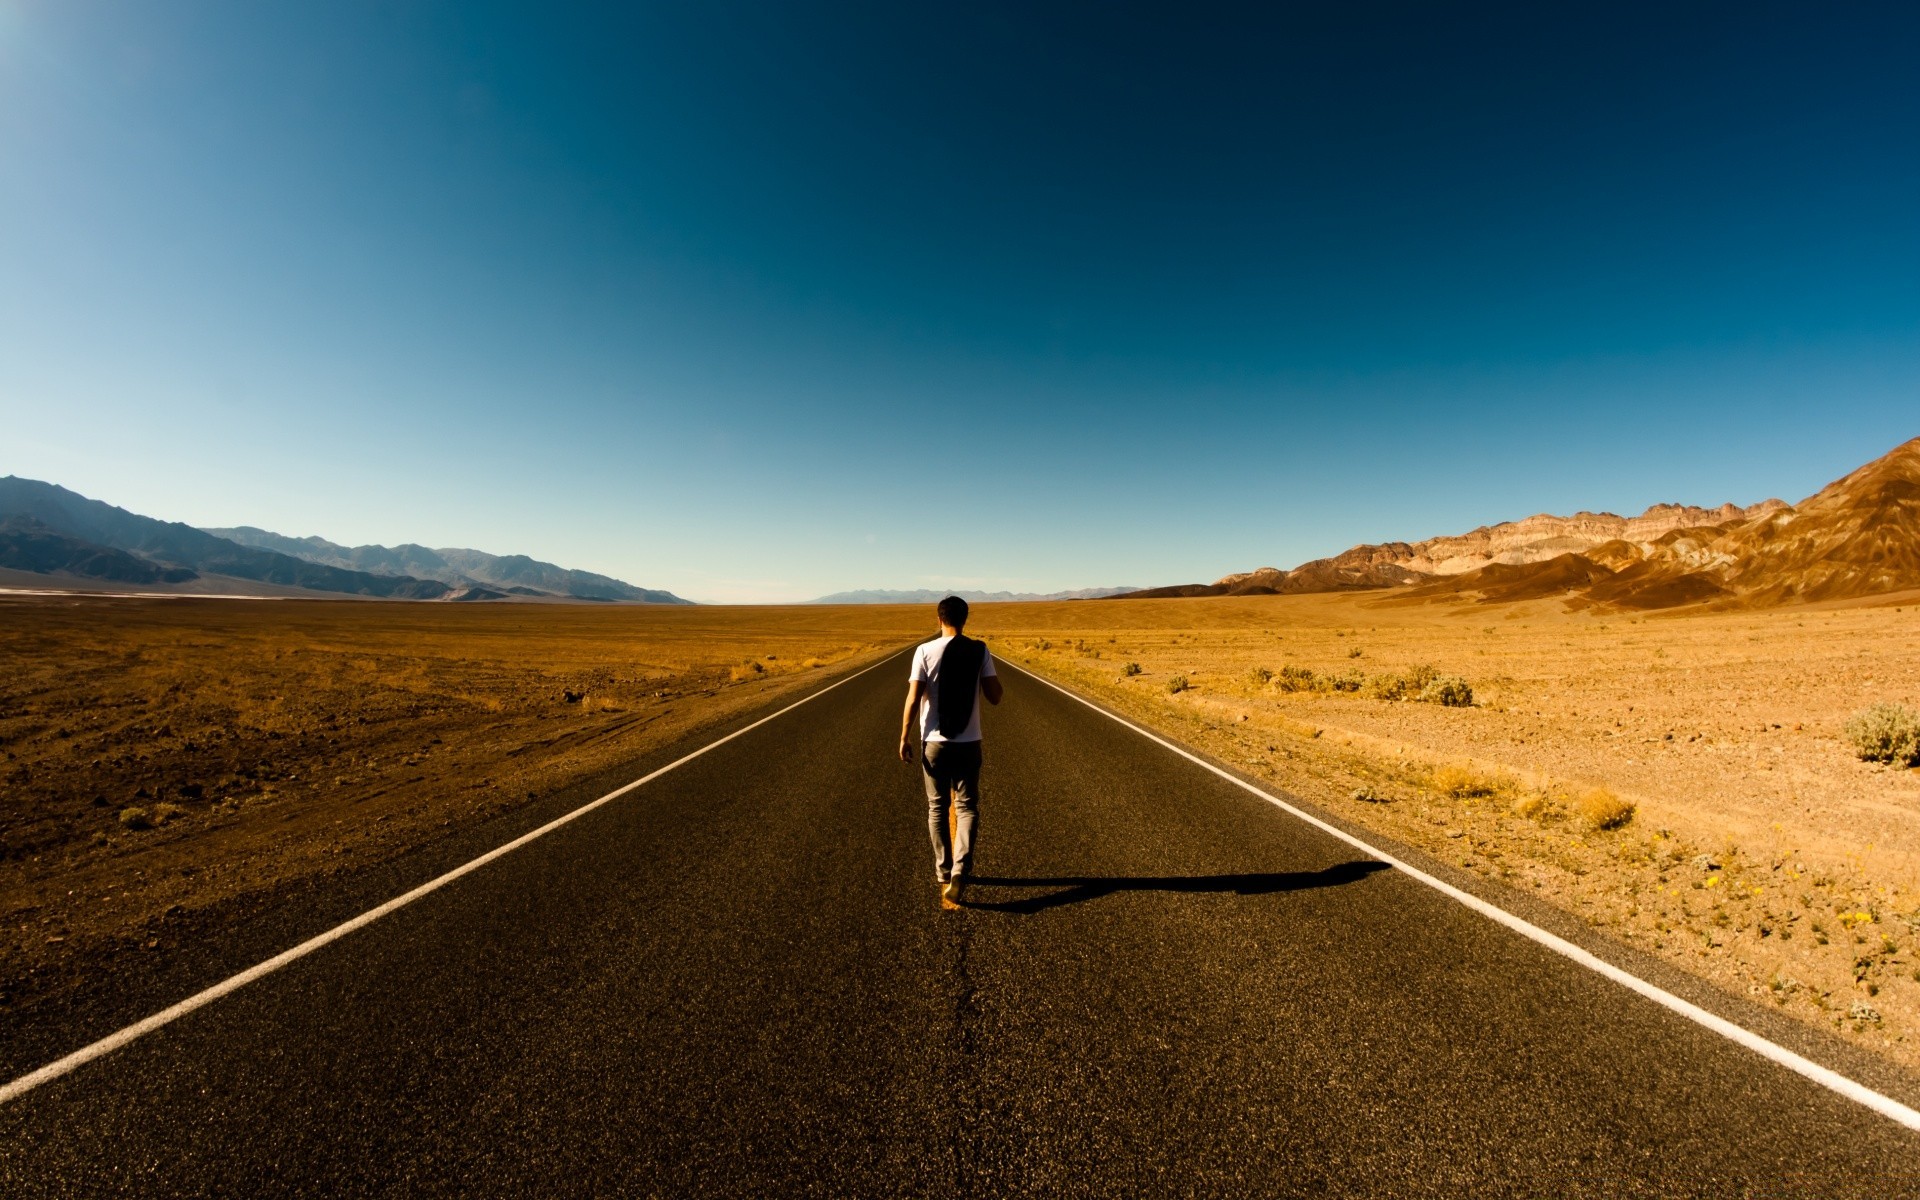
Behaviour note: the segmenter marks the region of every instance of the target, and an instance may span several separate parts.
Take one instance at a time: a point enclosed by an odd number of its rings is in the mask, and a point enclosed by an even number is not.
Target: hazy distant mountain
[[[0,567],[43,574],[56,573],[116,582],[150,584],[187,582],[199,577],[192,569],[162,566],[119,549],[60,534],[30,516],[0,517]]]
[[[498,556],[471,549],[454,548],[432,549],[418,544],[344,546],[316,536],[297,538],[245,526],[204,531],[246,546],[275,551],[313,563],[378,574],[433,579],[454,587],[476,587],[533,595],[541,594],[580,599],[675,604],[692,603],[666,591],[637,587],[617,579],[585,571],[567,569],[523,555]]]
[[[961,590],[858,590],[832,594],[805,602],[811,604],[862,604],[935,603],[949,595],[957,595],[971,603],[982,602],[1045,601],[1101,598],[1136,591],[1128,587],[1082,589],[1044,594]]]
[[[99,547],[125,552],[140,559],[164,567],[331,592],[397,598],[433,599],[445,595],[450,588],[438,581],[346,570],[263,549],[244,546],[183,524],[156,520],[92,499],[53,484],[10,476],[0,479],[0,517],[29,518],[51,533]]]

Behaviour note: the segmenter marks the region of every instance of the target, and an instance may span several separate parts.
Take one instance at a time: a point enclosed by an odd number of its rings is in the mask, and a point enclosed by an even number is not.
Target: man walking
[[[929,832],[933,843],[936,877],[945,907],[957,907],[962,899],[977,830],[979,774],[982,760],[979,697],[997,705],[1004,694],[991,657],[982,642],[963,636],[969,606],[958,596],[948,596],[936,606],[941,636],[915,648],[899,746],[901,760],[910,763],[915,759],[911,735],[917,707],[923,745],[922,774],[929,805]]]

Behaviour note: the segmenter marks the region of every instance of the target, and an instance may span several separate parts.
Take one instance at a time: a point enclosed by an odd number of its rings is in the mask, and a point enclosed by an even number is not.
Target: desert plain
[[[929,614],[897,608],[750,608],[530,604],[466,605],[370,601],[18,596],[0,599],[0,1000],[1,1013],[81,988],[123,954],[159,955],[305,887],[406,855],[680,738],[872,661],[927,631]]]
[[[1346,821],[1533,896],[1736,993],[1821,1026],[1910,1067],[1920,1065],[1920,772],[1861,762],[1841,734],[1847,718],[1873,702],[1920,700],[1920,594],[1757,611],[1573,612],[1556,600],[1495,604],[1351,593],[977,605],[972,629],[999,654]],[[882,657],[933,632],[925,606],[742,608],[26,597],[0,601],[0,922],[0,1004],[19,1017],[49,996],[73,992],[123,954],[163,954],[300,887],[390,861],[589,776]],[[1434,673],[1467,681],[1471,705],[1422,702],[1383,684]]]
[[[1559,599],[1503,604],[1415,600],[1379,591],[1296,595],[1105,601],[983,608],[978,630],[1001,655],[1362,828],[1381,831],[1453,865],[1544,899],[1616,937],[1738,993],[1829,1029],[1913,1067],[1920,1059],[1920,772],[1861,761],[1842,732],[1850,716],[1874,703],[1920,700],[1920,592],[1842,603],[1742,611],[1572,611]],[[1474,692],[1470,707],[1381,698],[1371,681],[1426,673],[1463,677]]]

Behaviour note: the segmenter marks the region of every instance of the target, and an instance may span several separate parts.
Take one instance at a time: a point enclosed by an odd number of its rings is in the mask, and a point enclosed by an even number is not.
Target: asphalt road
[[[1028,678],[1007,670],[1005,704],[988,714],[982,827],[972,908],[942,913],[933,883],[917,772],[892,758],[906,663],[901,657],[244,989],[0,1108],[0,1193],[10,1197],[123,1195],[1146,1196],[1888,1196],[1920,1194],[1920,1138],[1516,935]]]

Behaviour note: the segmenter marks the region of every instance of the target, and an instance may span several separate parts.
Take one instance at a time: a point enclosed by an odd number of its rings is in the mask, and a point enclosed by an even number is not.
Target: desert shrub
[[[1582,794],[1575,802],[1576,811],[1589,828],[1597,831],[1617,829],[1629,823],[1635,814],[1635,806],[1604,787],[1597,787]]]
[[[1883,703],[1874,705],[1850,718],[1843,727],[1844,736],[1862,760],[1909,766],[1920,765],[1920,715],[1900,704]]]
[[[130,806],[120,811],[118,818],[123,827],[130,830],[141,830],[151,828],[153,823],[151,814],[146,808],[138,806]]]
[[[1256,666],[1251,669],[1248,676],[1251,683],[1257,687],[1264,686],[1272,680],[1273,672],[1262,666]]]
[[[1132,661],[1128,661],[1121,669],[1123,675],[1128,676],[1136,676],[1142,673],[1142,669],[1139,663]]]
[[[1327,679],[1327,683],[1331,690],[1338,692],[1358,692],[1364,684],[1364,676],[1357,670],[1351,669],[1341,674]]]
[[[1545,813],[1547,806],[1547,799],[1541,792],[1530,790],[1521,793],[1513,802],[1512,811],[1518,816],[1528,819],[1537,819]]]
[[[1284,692],[1301,692],[1315,690],[1316,678],[1315,673],[1308,668],[1287,665],[1280,668],[1275,678],[1277,687]]]
[[[1444,675],[1433,678],[1421,691],[1419,699],[1423,701],[1449,707],[1470,707],[1473,702],[1473,692],[1469,683],[1460,676]]]
[[[155,824],[164,824],[176,818],[188,815],[189,810],[179,805],[167,802],[163,802],[154,806],[153,813],[153,820]]]
[[[1439,673],[1432,665],[1420,664],[1410,668],[1405,674],[1409,695],[1417,695],[1421,692],[1438,677]]]
[[[1361,690],[1364,695],[1383,700],[1403,700],[1409,693],[1409,681],[1402,675],[1388,673],[1368,677]]]
[[[737,666],[731,668],[729,673],[732,681],[738,682],[752,679],[766,671],[763,665],[757,662],[751,662]]]
[[[1348,653],[1348,657],[1353,658],[1357,658],[1363,656],[1363,650],[1359,647],[1352,647]]]
[[[1166,690],[1171,694],[1177,694],[1188,690],[1190,686],[1188,679],[1184,674],[1176,674],[1169,679],[1166,684]]]
[[[1491,796],[1500,791],[1500,782],[1463,765],[1446,765],[1434,771],[1430,780],[1432,787],[1443,795],[1456,799],[1468,799]]]
[[[825,665],[824,661],[816,657],[810,657],[802,662],[803,669],[815,669]]]

